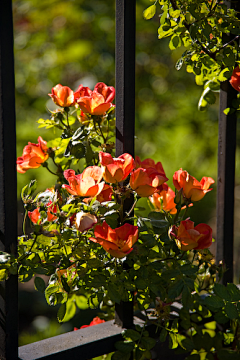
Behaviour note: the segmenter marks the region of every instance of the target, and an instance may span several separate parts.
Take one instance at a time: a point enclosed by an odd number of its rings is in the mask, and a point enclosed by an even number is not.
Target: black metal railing
[[[114,343],[121,338],[122,327],[131,327],[133,323],[133,308],[132,303],[122,303],[116,307],[116,324],[112,321],[93,327],[71,332],[25,346],[20,347],[18,352],[17,277],[12,275],[10,279],[0,285],[0,359],[14,360],[53,359],[64,360],[68,358],[85,360],[114,351]],[[15,253],[17,246],[17,202],[16,179],[16,136],[14,98],[14,75],[13,40],[12,9],[10,0],[2,0],[0,12],[0,232],[1,250]],[[135,79],[135,0],[116,0],[116,115],[117,119],[116,148],[117,156],[125,152],[134,155]],[[225,260],[226,265],[230,270],[225,274],[224,283],[233,281],[233,219],[235,152],[236,142],[236,115],[225,115],[222,110],[236,97],[236,93],[226,82],[222,87],[220,98],[219,137],[218,211],[217,240],[217,258]],[[164,356],[164,352],[161,348],[161,356]],[[180,359],[178,354],[176,359]]]

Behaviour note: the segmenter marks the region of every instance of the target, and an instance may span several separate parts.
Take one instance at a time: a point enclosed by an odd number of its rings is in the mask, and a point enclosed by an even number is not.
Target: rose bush
[[[115,127],[114,107],[111,103],[116,91],[103,83],[98,83],[93,91],[80,85],[74,95],[69,87],[55,86],[50,95],[53,101],[62,108],[52,112],[52,126],[62,130],[62,136],[47,143],[39,136],[38,144],[29,143],[24,149],[22,157],[17,159],[17,170],[22,173],[29,169],[43,165],[50,173],[56,176],[56,186],[36,195],[37,181],[32,181],[22,189],[22,195],[25,211],[25,217],[30,219],[31,232],[19,237],[18,258],[3,253],[4,260],[0,265],[1,278],[5,279],[18,268],[19,281],[28,281],[34,277],[35,288],[43,292],[49,305],[53,306],[59,304],[58,317],[59,322],[68,321],[79,308],[100,307],[106,321],[114,316],[112,304],[134,300],[134,308],[145,315],[145,325],[125,331],[123,343],[118,344],[118,350],[112,358],[117,359],[134,350],[135,358],[151,356],[149,352],[156,342],[143,328],[150,320],[161,331],[160,338],[162,342],[169,334],[171,348],[181,347],[182,351],[195,353],[205,347],[207,332],[198,325],[200,317],[203,324],[208,324],[210,316],[221,325],[220,330],[215,326],[207,340],[210,355],[221,352],[225,345],[224,339],[237,338],[236,333],[224,326],[227,317],[238,323],[237,303],[240,299],[240,291],[232,284],[226,288],[217,282],[224,270],[221,264],[216,264],[209,249],[212,243],[212,230],[208,224],[195,224],[186,214],[211,190],[214,179],[204,176],[200,182],[183,169],[176,171],[173,176],[174,191],[166,184],[168,180],[162,164],[149,158],[142,161],[127,153],[116,157],[112,139]],[[148,198],[151,209],[144,217],[139,209],[134,216],[133,211],[141,197]],[[171,320],[171,306],[178,302],[178,316]],[[47,288],[38,273],[50,276]],[[82,110],[88,121],[79,122]],[[69,107],[74,105],[74,111],[70,112]],[[214,347],[212,341],[216,341],[218,348]],[[127,345],[129,351],[121,351]],[[202,298],[203,293],[210,295]]]

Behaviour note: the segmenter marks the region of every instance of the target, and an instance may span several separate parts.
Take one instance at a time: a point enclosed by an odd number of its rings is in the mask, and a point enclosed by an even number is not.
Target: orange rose
[[[47,160],[49,156],[47,152],[48,148],[47,146],[47,142],[43,140],[41,136],[39,136],[38,139],[38,144],[30,143],[30,142],[24,147],[22,156],[17,158],[17,171],[20,173],[25,173],[27,170],[35,168],[39,168],[43,162],[44,163]]]
[[[66,86],[61,86],[63,85],[59,84],[52,88],[52,93],[50,94],[48,94],[52,99],[56,105],[63,107],[68,107],[73,106],[75,102],[74,93],[70,88]]]
[[[115,94],[115,88],[111,86],[108,87],[105,83],[101,82],[100,82],[95,85],[94,90],[103,96],[105,100],[105,102],[110,103],[114,100]]]
[[[96,199],[101,203],[107,201],[111,201],[113,192],[112,189],[112,187],[106,184],[105,183],[103,190],[98,194]]]
[[[143,169],[145,168],[138,168],[137,170],[133,171],[130,177],[130,185],[132,189],[136,191],[139,196],[143,197],[147,197],[158,191],[161,191],[162,187],[161,186],[164,182],[168,180],[165,175],[161,174],[160,174],[153,168]]]
[[[134,167],[134,160],[131,155],[126,153],[121,155],[117,158],[112,158],[112,157],[109,153],[105,153],[100,151],[99,154],[99,159],[102,166],[104,180],[109,183],[113,183],[120,182],[126,179],[127,177],[133,169]]]
[[[161,209],[170,213],[170,214],[174,214],[177,212],[176,205],[174,201],[175,196],[175,192],[166,184],[162,184],[163,188],[161,192],[159,193],[154,193],[149,199],[156,209],[161,210]]]
[[[179,228],[175,227],[173,228],[171,234],[176,237],[176,241],[179,248],[184,251],[195,249],[204,249],[209,247],[212,243],[212,230],[210,226],[206,224],[200,224],[194,227],[194,223],[190,220],[181,221]]]
[[[179,190],[183,189],[183,193],[186,199],[193,201],[198,201],[202,199],[206,193],[212,190],[208,188],[215,182],[211,177],[203,177],[200,182],[190,175],[187,171],[184,171],[181,169],[176,172],[175,173],[173,177],[173,183],[176,189]]]
[[[230,83],[234,89],[238,91],[239,93],[240,89],[240,69],[238,65],[233,71],[230,81]]]
[[[95,238],[90,238],[93,242],[98,243],[104,248],[104,250],[108,252],[113,256],[117,258],[123,258],[133,250],[132,246],[134,245],[138,238],[138,227],[131,225],[127,223],[120,227],[115,229],[113,229],[104,221],[102,225],[96,225],[94,232]]]
[[[75,99],[81,110],[86,113],[93,115],[103,115],[107,111],[113,106],[111,102],[114,98],[115,94],[115,90],[113,87],[109,87],[103,83],[98,83],[92,92],[88,87],[83,87],[81,84],[74,94]]]
[[[143,168],[145,169],[152,168],[156,170],[156,172],[166,177],[165,172],[161,163],[162,162],[159,162],[155,164],[155,161],[149,158],[146,159],[142,161],[140,159],[137,155],[135,158],[135,168]]]
[[[101,193],[105,185],[104,181],[100,182],[102,178],[102,171],[100,167],[96,166],[90,166],[85,169],[82,174],[75,175],[75,171],[70,169],[63,172],[64,176],[69,183],[69,185],[64,184],[62,187],[67,190],[70,194],[74,195],[90,197],[94,197]]]

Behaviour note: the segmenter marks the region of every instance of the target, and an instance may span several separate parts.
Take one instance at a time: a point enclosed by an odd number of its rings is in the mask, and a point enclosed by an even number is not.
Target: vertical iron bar
[[[218,175],[217,198],[217,239],[216,243],[217,251],[216,257],[218,262],[223,260],[227,269],[228,269],[223,278],[223,282],[225,285],[229,282],[233,282],[233,247],[234,225],[234,197],[235,175],[235,161],[236,139],[236,113],[225,115],[222,110],[232,106],[232,101],[236,96],[237,92],[232,88],[228,81],[221,84],[220,97],[220,104],[218,146]]]
[[[116,0],[116,51],[115,55],[116,71],[116,157],[126,152],[134,156],[134,138],[135,116],[135,43],[136,21],[136,0]]]
[[[0,12],[0,250],[8,252],[15,255],[17,251],[17,192],[16,169],[16,141],[15,118],[15,97],[14,74],[13,37],[12,4],[11,0],[2,0]],[[9,280],[1,283],[0,288],[0,359],[14,360],[18,358],[18,308],[17,275],[11,275]]]
[[[124,153],[128,153],[134,156],[134,143],[135,121],[135,55],[136,11],[136,0],[116,0],[116,49],[115,53],[116,79],[116,156],[119,156]],[[133,302],[128,302],[126,303],[122,302],[115,305],[115,322],[122,327],[131,327],[133,324]],[[133,200],[134,199],[130,198],[125,200],[124,206],[126,211],[130,210]]]
[[[232,102],[237,96],[237,91],[234,90],[228,81],[226,81],[221,84],[220,96],[219,119],[218,152],[218,175],[217,198],[217,238],[216,245],[217,249],[216,254],[216,258],[217,262],[223,260],[227,269],[222,281],[225,285],[230,282],[233,282],[233,270],[234,216],[234,198],[235,176],[235,163],[236,141],[236,131],[237,117],[236,112],[225,116],[224,109],[232,107]],[[240,6],[239,2],[225,0],[226,5],[239,11],[240,11]],[[226,35],[225,42],[229,42],[229,37]]]

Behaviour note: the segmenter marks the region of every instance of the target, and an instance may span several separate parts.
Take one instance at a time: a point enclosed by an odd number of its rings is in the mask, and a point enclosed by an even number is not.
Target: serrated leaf
[[[148,20],[152,18],[155,15],[156,11],[156,6],[157,5],[153,4],[143,11],[143,15],[144,19]]]
[[[207,296],[204,300],[207,305],[212,307],[215,308],[222,308],[224,305],[224,303],[222,299],[216,295],[217,296]]]
[[[228,283],[227,286],[228,292],[229,292],[231,296],[231,300],[234,301],[239,301],[240,299],[240,291],[238,287],[234,284],[232,283]]]
[[[236,319],[239,317],[239,316],[237,308],[233,303],[227,302],[226,307],[225,305],[225,310],[227,315],[231,320]]]
[[[169,290],[168,295],[168,296],[170,299],[174,299],[180,295],[183,289],[184,284],[183,280],[178,280],[178,282],[177,280]]]
[[[217,283],[215,283],[214,288],[214,293],[217,295],[221,298],[226,300],[231,301],[231,296],[229,292],[225,286],[221,284]]]

